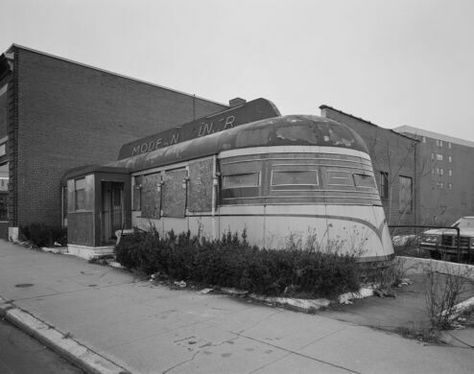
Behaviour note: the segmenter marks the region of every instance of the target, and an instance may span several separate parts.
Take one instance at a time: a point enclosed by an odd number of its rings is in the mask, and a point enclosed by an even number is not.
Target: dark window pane
[[[3,193],[1,194],[0,195],[0,220],[3,221],[7,220],[8,218],[8,213],[7,215],[8,209],[8,194]]]
[[[381,198],[388,198],[389,196],[389,190],[388,177],[388,173],[386,172],[381,172],[380,175],[380,194]]]
[[[376,188],[375,181],[373,177],[373,176],[366,174],[354,174],[353,176],[355,185],[358,187],[371,188],[375,189]]]

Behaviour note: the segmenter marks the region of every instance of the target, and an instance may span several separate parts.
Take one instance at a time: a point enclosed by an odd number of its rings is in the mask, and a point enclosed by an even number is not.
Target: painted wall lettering
[[[267,100],[263,99],[257,99],[242,105],[227,109],[221,112],[189,122],[177,128],[167,130],[159,133],[124,145],[121,149],[119,155],[120,159],[154,151],[160,148],[195,138],[205,136],[244,124],[262,119],[279,116],[280,114],[273,104]]]
[[[208,135],[214,132],[213,129],[213,122],[207,123],[204,122],[199,128],[198,135],[198,137]]]
[[[231,115],[231,116],[226,117],[224,125],[224,130],[230,128],[234,127],[235,117]]]

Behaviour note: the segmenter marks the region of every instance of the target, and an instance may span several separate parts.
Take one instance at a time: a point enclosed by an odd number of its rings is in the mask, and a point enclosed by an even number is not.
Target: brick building
[[[120,146],[135,139],[161,131],[223,109],[225,105],[156,85],[126,77],[16,45],[12,45],[0,58],[0,183],[9,180],[7,193],[0,188],[0,203],[1,237],[7,237],[6,227],[10,227],[10,236],[15,236],[21,226],[37,222],[58,226],[61,221],[60,179],[66,170],[88,164],[100,164],[117,158]]]
[[[415,224],[419,221],[418,202],[419,191],[417,184],[417,145],[419,141],[412,137],[398,133],[390,129],[385,129],[370,122],[326,105],[320,106],[321,115],[347,125],[357,132],[365,141],[370,153],[381,198],[389,225],[406,225]]]
[[[460,217],[468,215],[474,215],[474,171],[472,164],[474,157],[474,142],[456,138],[433,132],[409,126],[401,126],[393,130],[419,139],[418,152],[418,173],[419,195],[418,199],[420,224],[435,224],[442,225],[451,224]]]

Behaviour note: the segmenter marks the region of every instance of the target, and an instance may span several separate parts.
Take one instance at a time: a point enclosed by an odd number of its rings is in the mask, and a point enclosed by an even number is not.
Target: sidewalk
[[[65,255],[58,255],[30,250],[0,240],[0,296],[90,348],[95,352],[133,373],[396,373],[474,373],[474,351],[470,349],[425,345],[401,337],[329,318],[325,316],[305,314],[243,302],[223,295],[203,294],[187,290],[173,290],[134,279],[133,275],[124,271],[88,263],[81,259]]]

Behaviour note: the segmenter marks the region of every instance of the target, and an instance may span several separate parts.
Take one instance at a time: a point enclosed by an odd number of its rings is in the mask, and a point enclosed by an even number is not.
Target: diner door
[[[102,182],[102,240],[104,244],[110,243],[116,240],[115,231],[122,229],[124,216],[123,211],[123,193],[124,187],[123,183],[115,182]]]

